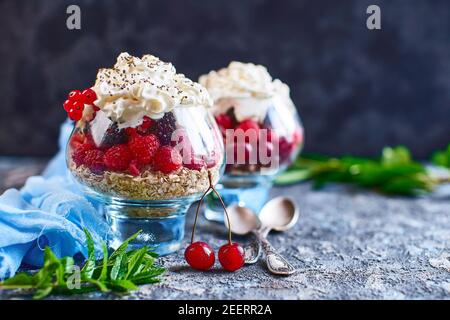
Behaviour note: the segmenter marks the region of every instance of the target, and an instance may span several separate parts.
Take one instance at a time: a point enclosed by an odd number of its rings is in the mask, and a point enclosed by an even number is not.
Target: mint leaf
[[[91,278],[94,272],[95,268],[95,248],[94,241],[91,235],[86,228],[84,230],[86,237],[86,244],[88,252],[88,257],[86,263],[82,269],[82,276],[86,278]]]
[[[154,283],[160,281],[157,277],[165,271],[163,268],[154,265],[156,254],[146,247],[127,251],[129,243],[138,236],[139,232],[128,239],[108,258],[108,249],[105,243],[102,243],[103,259],[95,261],[94,243],[90,234],[86,231],[88,258],[81,269],[80,288],[69,289],[69,283],[73,283],[74,259],[70,257],[64,257],[59,260],[49,247],[45,247],[43,267],[33,275],[26,273],[18,273],[13,277],[0,283],[0,288],[5,290],[14,289],[23,289],[34,290],[33,299],[42,299],[51,294],[70,295],[91,292],[95,291],[125,293],[131,290],[136,290],[138,285]]]

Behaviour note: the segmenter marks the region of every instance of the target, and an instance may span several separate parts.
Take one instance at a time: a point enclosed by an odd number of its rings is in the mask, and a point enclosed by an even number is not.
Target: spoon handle
[[[260,242],[256,239],[249,244],[244,247],[245,259],[245,263],[248,264],[254,264],[258,261],[262,251]],[[270,231],[270,228],[266,227],[263,227],[259,229],[260,234],[261,233],[262,237],[266,238]]]
[[[294,274],[296,270],[284,257],[280,255],[277,251],[261,233],[257,231],[253,231],[259,241],[266,255],[266,261],[269,271],[275,274],[280,275],[289,275]]]
[[[260,243],[256,240],[253,240],[252,242],[244,247],[244,252],[245,256],[244,259],[246,264],[253,264],[257,262],[261,253],[261,247]]]

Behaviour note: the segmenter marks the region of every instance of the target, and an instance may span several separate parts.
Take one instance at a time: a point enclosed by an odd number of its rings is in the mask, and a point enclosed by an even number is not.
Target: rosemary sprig
[[[278,177],[275,182],[279,185],[285,185],[295,183],[306,180],[313,180],[315,188],[319,188],[330,182],[338,182],[354,184],[364,188],[369,188],[387,194],[406,195],[410,196],[430,192],[438,182],[427,174],[425,167],[411,158],[410,151],[405,147],[399,146],[394,148],[388,147],[384,148],[380,159],[373,159],[349,156],[337,158],[313,155],[299,157],[291,167],[283,174]]]
[[[88,251],[88,257],[83,266],[76,266],[72,257],[64,257],[59,260],[49,247],[44,248],[44,263],[42,268],[33,274],[22,272],[0,283],[0,288],[5,290],[26,289],[33,292],[33,299],[42,299],[51,294],[69,295],[97,291],[119,293],[125,293],[137,289],[138,285],[159,282],[158,276],[163,273],[164,269],[154,264],[157,256],[148,247],[127,251],[129,243],[138,236],[140,232],[133,235],[108,257],[108,250],[106,244],[102,242],[103,256],[101,260],[96,261],[92,237],[86,229],[86,244]]]

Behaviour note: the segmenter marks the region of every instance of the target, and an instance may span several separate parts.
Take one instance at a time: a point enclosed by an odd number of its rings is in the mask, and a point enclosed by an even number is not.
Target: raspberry
[[[160,144],[164,146],[166,145],[170,145],[171,144],[172,136],[173,131],[176,129],[176,120],[174,114],[170,112],[165,114],[163,118],[159,120],[155,123],[153,133],[158,137]]]
[[[73,134],[70,140],[70,146],[73,148],[78,148],[78,147],[86,142],[86,138],[85,135],[78,132],[78,133]]]
[[[215,117],[216,121],[220,128],[223,133],[226,129],[231,129],[233,126],[232,120],[230,116],[226,114],[220,114]]]
[[[84,159],[84,163],[91,171],[92,172],[96,174],[100,174],[104,171],[105,167],[104,160],[104,153],[103,151],[94,149],[95,150],[90,150],[86,152]]]
[[[293,146],[290,142],[287,141],[285,137],[281,137],[279,141],[279,148],[280,162],[283,163],[284,163],[291,159],[290,158],[292,152]]]
[[[141,175],[140,168],[139,164],[136,159],[132,160],[129,166],[128,170],[131,175],[136,176],[134,177]]]
[[[139,133],[144,135],[147,134],[154,123],[154,121],[150,118],[148,116],[144,116],[142,124],[137,127],[136,130]]]
[[[174,149],[170,146],[163,146],[156,152],[153,163],[155,169],[164,173],[167,174],[177,170],[181,168],[183,160],[182,157],[178,151]]]
[[[293,143],[295,146],[299,144],[303,141],[303,131],[300,129],[296,129],[294,132],[292,137]]]
[[[155,154],[159,147],[159,142],[157,137],[152,134],[144,136],[136,135],[129,141],[128,146],[134,159],[136,159],[138,163],[142,165],[146,165],[151,163]]]
[[[206,163],[203,157],[194,156],[192,152],[190,159],[186,162],[188,163],[184,163],[184,167],[185,167],[191,170],[201,171],[202,168],[206,167]]]
[[[101,146],[102,149],[107,149],[115,145],[123,144],[127,143],[128,139],[126,132],[123,130],[118,128],[117,124],[114,123],[114,124],[109,127],[106,132],[102,141]]]
[[[219,153],[216,151],[212,151],[209,156],[205,161],[208,169],[212,168],[216,166],[220,158],[220,153]]]
[[[279,139],[277,134],[276,134],[274,130],[269,129],[265,129],[267,130],[267,142],[272,142],[276,143],[278,140]]]
[[[260,127],[259,126],[256,122],[250,119],[248,119],[243,121],[235,128],[237,129],[241,129],[245,132],[249,131],[250,130],[255,130],[256,134],[258,135]]]
[[[137,131],[136,128],[134,128],[128,127],[130,128],[125,128],[124,130],[127,135],[129,138],[129,139],[137,135]]]
[[[76,142],[73,140],[71,140],[71,146],[73,149],[73,153],[72,158],[75,163],[77,167],[81,165],[85,164],[85,158],[87,151],[89,151],[95,148],[95,145],[86,140],[88,139],[84,138],[86,142]],[[80,133],[79,136],[81,136]]]
[[[126,145],[116,145],[107,150],[104,156],[104,162],[108,169],[115,171],[123,171],[127,170],[132,159],[131,153],[129,149]]]

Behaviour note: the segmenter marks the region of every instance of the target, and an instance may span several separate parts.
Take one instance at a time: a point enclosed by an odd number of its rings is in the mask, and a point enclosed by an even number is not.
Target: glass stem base
[[[135,249],[143,246],[147,246],[153,249],[153,251],[159,255],[166,255],[177,251],[180,247],[184,236],[185,222],[185,216],[190,204],[178,204],[168,207],[169,206],[148,205],[132,203],[117,202],[104,205],[104,211],[105,217],[112,230],[112,234],[108,240],[109,246],[115,249],[128,238],[140,230],[142,231],[135,240],[129,244],[129,248]]]

